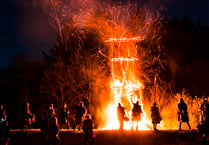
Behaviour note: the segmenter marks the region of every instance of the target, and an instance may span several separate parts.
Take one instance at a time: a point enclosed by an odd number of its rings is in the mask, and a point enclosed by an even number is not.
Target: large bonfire
[[[163,45],[163,38],[165,33],[162,27],[163,20],[158,11],[152,11],[144,6],[139,6],[138,3],[122,2],[112,2],[111,0],[107,2],[103,2],[99,0],[69,0],[50,0],[50,13],[53,19],[52,23],[55,25],[59,33],[59,38],[64,52],[70,52],[71,57],[69,63],[69,67],[68,72],[71,77],[71,81],[70,88],[72,96],[79,95],[87,96],[91,105],[89,112],[94,115],[96,121],[99,129],[119,129],[119,123],[117,117],[117,106],[119,102],[125,107],[127,116],[130,120],[125,122],[124,129],[131,129],[131,116],[132,102],[139,101],[143,111],[143,115],[139,125],[139,130],[152,129],[150,117],[150,108],[153,102],[158,102],[163,120],[158,128],[165,129],[171,129],[178,128],[176,113],[176,107],[179,98],[186,96],[182,93],[180,96],[172,97],[171,89],[166,74],[167,65],[166,61],[166,57]],[[83,95],[81,89],[74,89],[80,87],[83,83],[85,86],[87,81],[89,93]],[[81,75],[82,79],[78,80]],[[197,121],[192,117],[193,121]],[[82,80],[86,81],[84,84]]]

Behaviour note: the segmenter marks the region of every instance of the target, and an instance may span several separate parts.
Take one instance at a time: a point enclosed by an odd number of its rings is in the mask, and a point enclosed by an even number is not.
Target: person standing
[[[206,97],[200,107],[200,125],[199,123],[197,127],[199,131],[199,132],[202,136],[203,137],[203,141],[206,141],[208,132],[209,132],[209,104],[208,102]]]
[[[47,143],[47,133],[48,121],[48,117],[49,117],[47,113],[48,112],[43,112],[41,115],[41,120],[40,127],[41,133],[41,137],[44,143]]]
[[[180,104],[179,102],[177,107],[178,109],[178,113],[177,111],[178,115],[179,127],[179,131],[181,131],[181,124],[184,122],[186,122],[189,128],[190,131],[191,129],[191,127],[189,123],[188,111],[187,110],[187,105],[184,101],[182,97],[180,100]]]
[[[94,125],[93,120],[92,120],[90,115],[88,114],[87,113],[86,118],[83,122],[83,128],[82,126],[85,137],[84,140],[84,145],[88,145],[87,144],[89,141],[90,145],[93,145],[94,139],[93,129]]]
[[[33,119],[35,116],[34,117],[30,110],[30,106],[29,102],[27,102],[26,107],[25,121],[25,123],[24,128],[27,129],[31,129],[32,127],[32,125],[34,121],[34,119]]]
[[[4,105],[2,103],[0,106],[0,117],[4,116],[3,115],[4,110],[5,111]]]
[[[76,128],[78,128],[79,132],[82,126],[82,121],[83,117],[86,112],[86,110],[83,104],[83,102],[80,102],[80,105],[76,106],[75,119],[76,124]]]
[[[138,125],[141,120],[141,114],[143,113],[141,107],[141,105],[139,105],[139,101],[137,99],[136,103],[133,103],[132,116],[132,130],[135,122],[136,126],[136,130],[138,130]]]
[[[64,108],[62,108],[61,115],[61,128],[67,127],[65,128],[69,129],[69,110],[66,103],[64,103]]]
[[[152,107],[151,108],[151,115],[154,132],[155,131],[159,130],[157,128],[157,124],[160,123],[161,119],[162,120],[158,107],[156,102],[154,102]]]
[[[8,145],[9,139],[9,127],[8,123],[6,110],[2,107],[3,105],[1,107],[1,112],[2,110],[0,117],[0,144]]]
[[[125,108],[119,103],[118,102],[117,113],[117,114],[119,122],[119,130],[123,130],[123,123],[125,116]]]
[[[54,107],[51,107],[50,105],[50,110],[48,122],[47,133],[47,140],[49,145],[57,145],[59,142],[59,128],[58,119],[57,119]]]

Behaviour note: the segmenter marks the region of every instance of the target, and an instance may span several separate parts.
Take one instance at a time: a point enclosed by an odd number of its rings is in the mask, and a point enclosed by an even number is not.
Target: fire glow
[[[134,103],[138,100],[142,108],[143,114],[139,123],[139,130],[145,130],[152,129],[150,107],[155,100],[158,104],[163,120],[159,125],[159,129],[174,129],[178,128],[178,121],[173,112],[176,112],[177,99],[172,94],[168,92],[170,85],[167,87],[158,85],[157,81],[162,79],[155,73],[156,67],[162,67],[163,73],[167,63],[164,58],[158,59],[161,53],[164,54],[162,50],[161,43],[161,31],[161,17],[157,11],[150,10],[146,7],[140,6],[136,3],[127,3],[127,4],[96,0],[72,0],[67,3],[58,3],[55,1],[51,1],[52,18],[53,22],[57,22],[55,28],[63,29],[61,25],[67,18],[73,18],[66,25],[66,32],[62,34],[63,43],[67,43],[65,50],[70,43],[68,34],[64,35],[67,31],[73,38],[77,38],[74,43],[79,45],[72,45],[71,49],[76,52],[75,57],[77,63],[81,68],[79,72],[85,78],[82,84],[73,83],[71,90],[76,90],[71,95],[79,94],[79,96],[89,96],[92,112],[95,117],[98,124],[98,129],[105,129],[107,130],[120,128],[117,116],[117,107],[119,102],[125,107],[126,115],[130,121],[124,121],[124,129],[130,130],[132,126],[131,117],[131,111],[133,107],[132,100]],[[82,48],[86,41],[88,42],[88,50],[90,53],[84,58]],[[80,91],[80,87],[85,84],[89,84],[88,94]],[[90,33],[95,35],[95,42],[92,41]],[[142,45],[137,42],[144,40]],[[71,75],[74,76],[74,71],[70,71]],[[158,66],[154,65],[159,60]],[[66,17],[63,19],[63,11]],[[85,62],[88,64],[79,65]],[[146,72],[144,68],[149,68]],[[80,67],[75,66],[76,70]],[[189,114],[195,114],[193,112]]]
[[[128,119],[128,121],[124,121],[124,127],[122,127],[126,130],[136,129],[136,123],[138,124],[138,129],[136,130],[148,130],[149,128],[150,121],[147,117],[146,112],[144,112],[143,108],[142,95],[140,92],[143,87],[143,85],[137,78],[135,72],[136,65],[136,61],[138,61],[137,55],[137,51],[135,45],[134,45],[136,41],[138,41],[142,40],[142,37],[135,37],[131,38],[111,38],[104,42],[108,42],[112,46],[111,49],[112,54],[111,55],[111,68],[112,80],[111,87],[113,100],[112,101],[107,108],[105,113],[106,113],[108,117],[106,126],[102,129],[119,129],[119,122],[117,116],[117,109],[118,103],[120,103],[125,107],[126,111],[126,116]],[[141,116],[141,121],[133,123],[131,118],[132,114],[133,102],[134,104],[137,100],[139,101],[142,108],[143,113]]]

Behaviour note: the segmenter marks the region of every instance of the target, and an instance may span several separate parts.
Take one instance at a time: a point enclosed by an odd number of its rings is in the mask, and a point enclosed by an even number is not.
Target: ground
[[[201,137],[197,130],[187,131],[182,131],[180,132],[176,130],[165,130],[157,132],[149,131],[126,131],[120,132],[116,130],[112,131],[95,131],[96,136],[95,139],[94,145],[200,145],[209,144],[209,140],[205,143],[201,142]],[[11,131],[10,140],[9,145],[43,145],[40,134],[40,131]],[[60,138],[61,140],[59,145],[83,145],[84,138],[84,134],[81,132],[75,131],[61,131],[60,134]]]

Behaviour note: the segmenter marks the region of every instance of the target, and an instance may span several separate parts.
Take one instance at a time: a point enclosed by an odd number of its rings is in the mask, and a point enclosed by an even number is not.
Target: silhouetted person
[[[158,107],[156,102],[154,102],[152,107],[151,108],[151,115],[154,132],[155,131],[159,130],[157,128],[157,124],[160,123],[161,119],[162,120]]]
[[[27,103],[26,110],[25,119],[25,123],[24,128],[27,129],[31,129],[32,127],[33,121],[34,123],[34,118],[35,116],[31,113],[29,105],[29,103]]]
[[[200,123],[197,128],[198,128],[199,131],[203,138],[203,141],[206,141],[207,135],[209,131],[209,104],[206,98],[205,98],[203,102],[200,107]]]
[[[3,113],[5,109],[3,104],[1,104],[0,107],[0,117],[4,116],[3,115]]]
[[[138,124],[141,120],[141,114],[143,113],[141,107],[141,105],[139,105],[139,103],[138,99],[136,103],[133,103],[132,114],[132,130],[135,122],[136,124],[136,130],[138,130]]]
[[[61,127],[62,129],[65,125],[68,130],[69,128],[69,109],[67,108],[67,104],[64,104],[64,107],[61,112]]]
[[[119,123],[120,127],[119,125],[119,130],[123,130],[123,122],[125,118],[125,108],[123,107],[122,106],[119,102],[118,104],[117,111],[118,121],[119,119]]]
[[[186,122],[189,128],[190,131],[191,129],[191,127],[189,123],[189,119],[187,109],[187,105],[184,101],[182,97],[180,100],[180,104],[179,102],[177,108],[178,106],[178,113],[177,111],[178,115],[179,127],[179,131],[181,131],[181,126],[182,122]]]
[[[76,124],[76,128],[78,128],[79,132],[82,126],[82,122],[83,116],[86,112],[86,111],[82,102],[81,101],[80,105],[76,106],[75,119]]]
[[[3,111],[0,117],[0,144],[2,144],[7,145],[9,141],[9,129],[7,117],[6,110],[4,109],[0,110]]]
[[[55,111],[53,103],[51,103],[49,107],[49,112],[48,112],[50,116],[52,113],[55,113]]]
[[[89,113],[88,115],[87,113],[86,118],[83,122],[83,129],[85,137],[84,140],[84,145],[88,145],[87,144],[89,141],[90,145],[93,145],[94,139],[93,128],[94,124],[92,118],[91,120]]]
[[[47,140],[47,131],[48,123],[49,117],[48,119],[49,115],[48,117],[47,112],[43,112],[41,115],[41,122],[40,126],[41,132],[41,137],[42,139],[46,144]]]
[[[50,113],[48,123],[47,133],[47,137],[48,145],[57,145],[59,142],[59,127],[57,117],[56,118],[55,114],[56,116],[54,108],[50,108],[51,115]]]

